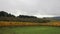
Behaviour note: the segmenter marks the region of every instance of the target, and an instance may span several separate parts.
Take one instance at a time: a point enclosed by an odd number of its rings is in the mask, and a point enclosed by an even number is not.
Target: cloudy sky
[[[5,11],[9,13],[13,14],[17,16],[20,14],[21,16],[21,14],[26,15],[31,15],[39,17],[49,17],[56,16],[60,16],[60,0],[0,0],[0,11]]]

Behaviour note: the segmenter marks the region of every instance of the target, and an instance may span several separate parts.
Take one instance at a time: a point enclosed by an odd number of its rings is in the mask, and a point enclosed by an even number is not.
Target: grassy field
[[[0,26],[60,26],[60,20],[59,22],[55,22],[43,23],[39,23],[27,22],[10,22],[4,21],[0,21]]]
[[[0,34],[60,34],[60,27],[55,27],[43,26],[26,26],[24,27],[0,27]]]

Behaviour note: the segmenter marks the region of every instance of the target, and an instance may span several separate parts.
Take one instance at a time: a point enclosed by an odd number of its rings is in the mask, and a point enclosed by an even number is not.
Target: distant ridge
[[[60,16],[57,16],[52,18],[55,18],[53,19],[60,20]]]

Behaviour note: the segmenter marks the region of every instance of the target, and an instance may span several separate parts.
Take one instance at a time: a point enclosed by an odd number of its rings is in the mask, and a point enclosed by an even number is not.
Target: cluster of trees
[[[22,15],[17,16],[17,17],[14,15],[8,13],[4,11],[0,11],[0,21],[14,21],[25,22],[33,22],[44,23],[49,22],[49,20],[41,19],[34,16]]]
[[[8,13],[4,11],[0,11],[0,17],[16,17],[16,16],[11,14],[8,14]],[[24,15],[20,15],[18,16],[17,17],[20,18],[36,18],[38,17],[32,16]]]
[[[22,15],[17,16],[20,18],[38,18],[34,16]]]
[[[0,17],[16,17],[14,15],[10,14],[6,13],[8,12],[0,11]]]

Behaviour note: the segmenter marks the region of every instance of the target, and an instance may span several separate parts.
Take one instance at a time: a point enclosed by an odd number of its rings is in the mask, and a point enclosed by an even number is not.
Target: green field
[[[60,34],[60,27],[54,27],[42,26],[26,26],[24,27],[0,27],[0,34]]]

